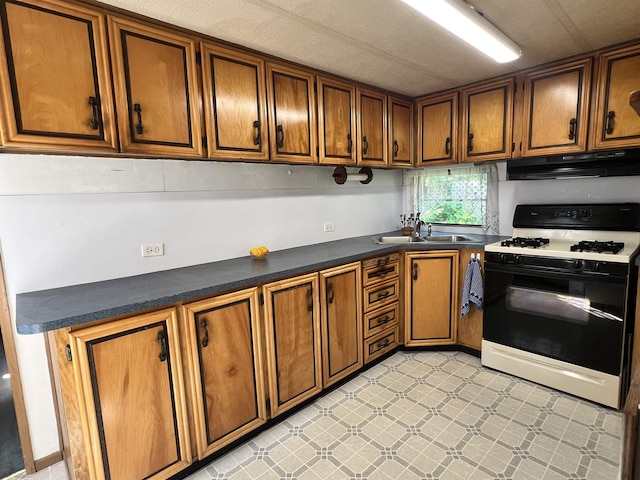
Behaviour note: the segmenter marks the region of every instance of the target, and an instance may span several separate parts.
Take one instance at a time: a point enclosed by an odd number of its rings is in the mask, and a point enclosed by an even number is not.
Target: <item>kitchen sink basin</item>
[[[421,242],[427,241],[421,237],[407,236],[375,236],[371,237],[374,242],[380,244],[399,244]]]
[[[463,235],[432,235],[430,236],[422,237],[425,241],[430,242],[463,242],[474,241],[473,239],[467,236]]]

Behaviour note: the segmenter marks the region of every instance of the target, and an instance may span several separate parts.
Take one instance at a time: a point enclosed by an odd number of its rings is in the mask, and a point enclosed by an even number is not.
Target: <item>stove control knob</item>
[[[574,262],[574,266],[575,270],[582,270],[584,265],[584,262],[581,260],[577,260]]]
[[[601,272],[602,266],[601,262],[595,262],[594,267],[593,265],[593,270],[596,272]]]

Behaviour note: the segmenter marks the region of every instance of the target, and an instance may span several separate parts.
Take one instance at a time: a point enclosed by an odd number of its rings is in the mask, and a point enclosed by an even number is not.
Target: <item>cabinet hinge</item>
[[[202,59],[201,52],[199,51],[197,52],[196,53],[196,64],[198,65],[202,65]]]
[[[261,293],[259,295],[259,303],[260,305],[264,305],[265,303],[264,295],[265,294]]]
[[[208,147],[208,143],[207,138],[208,137],[204,136],[202,138],[202,147],[205,149],[209,148]]]
[[[69,344],[68,343],[65,347],[65,351],[66,357],[68,361],[72,361],[72,354],[71,349]]]

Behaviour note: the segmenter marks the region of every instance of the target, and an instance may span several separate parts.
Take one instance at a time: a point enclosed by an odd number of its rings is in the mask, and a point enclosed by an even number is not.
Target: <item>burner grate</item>
[[[624,242],[604,241],[580,241],[579,243],[571,246],[570,249],[572,251],[616,254],[621,251],[624,247]]]
[[[514,238],[502,241],[500,246],[512,247],[537,248],[549,244],[549,239],[537,237],[538,238],[526,237],[514,237]]]

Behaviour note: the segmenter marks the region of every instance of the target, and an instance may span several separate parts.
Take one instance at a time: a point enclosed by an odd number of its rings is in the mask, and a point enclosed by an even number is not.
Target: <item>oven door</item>
[[[514,265],[504,265],[485,262],[485,308],[483,328],[483,338],[488,341],[617,376],[621,374],[624,345],[625,319],[627,296],[627,277],[552,271]]]

